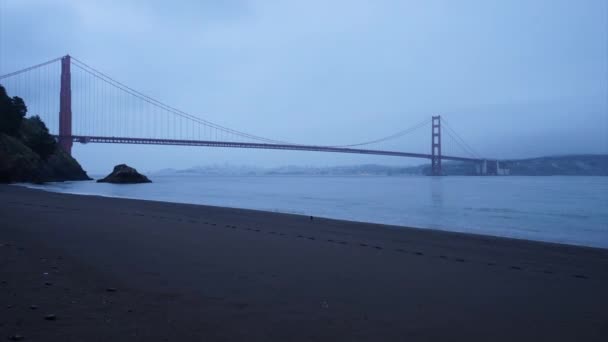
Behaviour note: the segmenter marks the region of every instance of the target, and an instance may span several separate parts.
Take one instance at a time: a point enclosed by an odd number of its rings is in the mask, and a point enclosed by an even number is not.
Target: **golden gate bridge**
[[[219,147],[364,154],[427,159],[431,161],[431,171],[433,175],[442,175],[442,161],[456,161],[477,163],[480,173],[492,173],[488,169],[494,164],[483,158],[462,139],[441,116],[437,115],[398,132],[381,138],[345,145],[333,146],[295,143],[267,138],[226,127],[187,113],[138,91],[120,82],[70,55],[66,55],[49,61],[0,76],[0,83],[6,88],[8,93],[23,98],[28,106],[28,115],[36,114],[44,121],[63,149],[70,154],[74,142],[91,143],[170,145]],[[425,128],[430,128],[431,137],[430,153],[417,153],[391,150],[362,148],[399,138]],[[442,153],[442,136],[448,136],[466,156],[449,155]],[[494,161],[497,169],[499,161]]]

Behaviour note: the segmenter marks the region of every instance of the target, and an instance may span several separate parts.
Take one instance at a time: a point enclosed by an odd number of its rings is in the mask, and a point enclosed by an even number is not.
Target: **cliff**
[[[49,155],[43,158],[20,140],[15,137],[0,133],[0,182],[4,183],[17,182],[37,182],[35,183],[54,181],[81,180],[91,180],[76,160],[66,153],[57,144]]]
[[[42,120],[37,116],[26,117],[28,109],[24,101],[19,97],[10,97],[4,87],[0,84],[0,182],[6,183],[13,182],[39,182],[74,180],[86,180],[90,179],[77,161],[61,149]]]

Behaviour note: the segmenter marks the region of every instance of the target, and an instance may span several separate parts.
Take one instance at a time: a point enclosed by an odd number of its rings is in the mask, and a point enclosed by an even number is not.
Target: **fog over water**
[[[374,139],[408,127],[435,114],[442,114],[468,143],[485,157],[512,158],[573,153],[608,153],[608,102],[607,2],[559,0],[517,1],[286,1],[135,1],[0,0],[0,75],[69,53],[132,87],[190,113],[226,126],[271,138],[311,144],[344,144]],[[105,172],[117,163],[126,162],[142,169],[183,168],[199,165],[230,163],[272,167],[281,165],[416,164],[421,160],[381,157],[273,151],[171,147],[98,145],[75,145],[74,154],[89,172]],[[374,148],[429,153],[430,131],[424,131]],[[445,149],[455,148],[446,142]]]

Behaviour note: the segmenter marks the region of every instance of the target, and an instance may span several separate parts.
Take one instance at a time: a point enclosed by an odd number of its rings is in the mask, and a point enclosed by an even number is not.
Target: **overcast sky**
[[[435,114],[441,114],[464,139],[484,157],[511,158],[570,153],[608,153],[608,1],[602,0],[357,1],[353,0],[259,1],[172,1],[0,0],[0,75],[69,53],[130,86],[183,110],[219,124],[267,137],[304,143],[335,145],[374,139],[408,127]],[[102,172],[123,161],[145,170],[225,163],[267,166],[288,165],[330,165],[370,163],[395,164],[419,164],[424,160],[301,152],[88,144],[75,146],[74,154],[89,171]],[[430,149],[430,129],[393,142],[372,147],[429,153]],[[446,139],[444,149],[455,154],[462,154]]]

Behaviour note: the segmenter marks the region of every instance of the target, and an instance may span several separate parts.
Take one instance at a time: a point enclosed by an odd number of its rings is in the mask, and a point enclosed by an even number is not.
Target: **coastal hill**
[[[578,176],[608,176],[608,155],[604,154],[593,155],[591,154],[584,155],[575,155],[548,156],[533,158],[502,161],[500,163],[501,168],[506,168],[510,170],[510,175],[517,176],[555,176],[559,175]],[[453,162],[443,163],[443,171],[445,175],[476,175],[475,165],[471,163]],[[402,171],[407,174],[430,174],[430,165],[423,165],[406,169],[405,167]]]
[[[61,148],[50,134],[44,122],[37,116],[26,118],[27,108],[23,100],[18,97],[9,97],[4,88],[0,84],[0,183],[21,182],[39,182],[77,180],[86,180],[90,179],[77,161],[64,151]]]
[[[390,176],[413,175],[429,175],[431,170],[429,164],[406,167],[371,164],[325,167],[297,166],[287,166],[271,168],[265,168],[250,166],[218,165],[200,166],[183,170],[167,169],[156,172],[157,175],[221,175],[225,176],[270,175],[317,175],[340,176]],[[511,175],[520,176],[544,176],[561,175],[584,176],[608,176],[608,155],[567,155],[563,156],[550,156],[501,162],[501,167],[509,167]],[[476,175],[475,165],[471,163],[449,162],[443,162],[443,170],[445,175]]]

